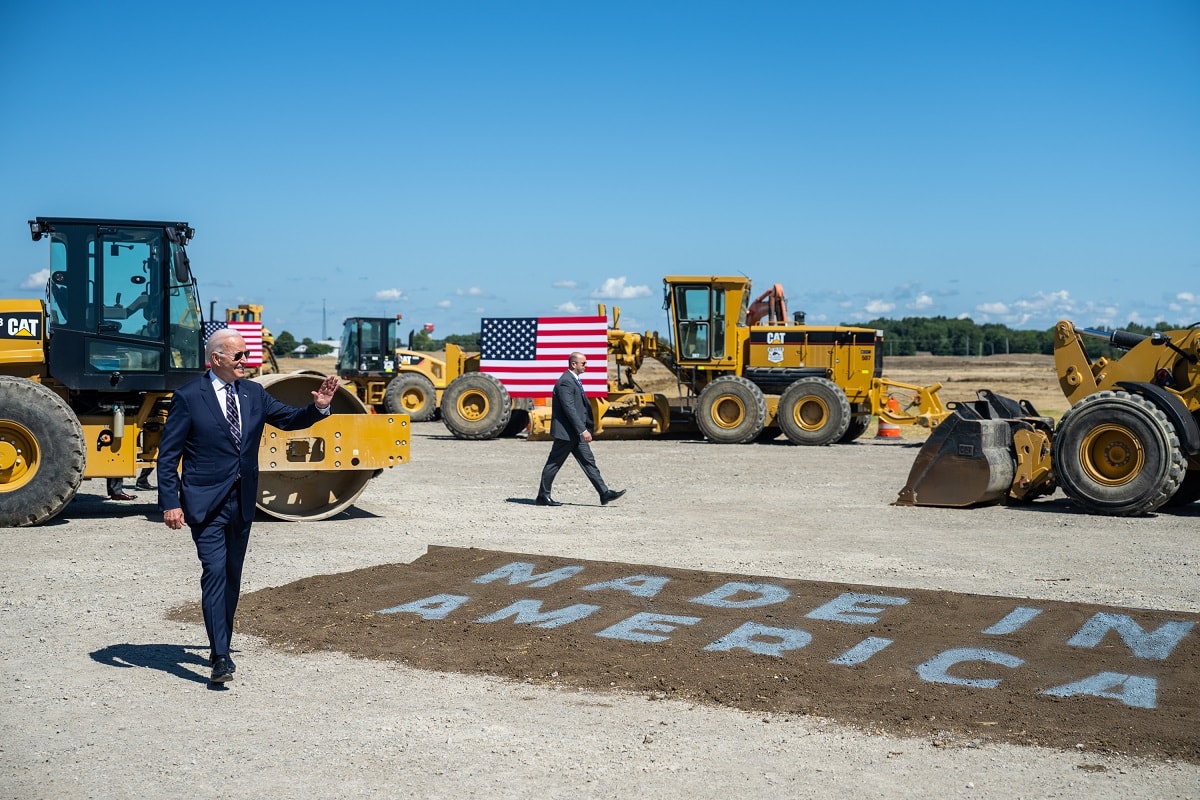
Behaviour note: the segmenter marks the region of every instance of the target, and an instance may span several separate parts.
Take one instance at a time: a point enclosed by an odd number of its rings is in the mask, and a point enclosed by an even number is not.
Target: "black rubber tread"
[[[776,420],[786,437],[794,444],[809,446],[826,446],[840,441],[849,428],[852,416],[849,402],[844,391],[833,382],[825,378],[810,377],[799,380],[787,388],[781,396],[776,415]],[[799,407],[822,409],[821,416],[803,423],[796,416]]]
[[[1190,504],[1200,499],[1200,469],[1192,469],[1186,473],[1178,489],[1165,505],[1175,507]]]
[[[509,421],[505,428],[500,434],[501,438],[511,438],[515,437],[527,428],[530,421],[529,411],[522,409],[514,408],[511,413]]]
[[[488,374],[475,372],[461,375],[451,382],[443,394],[441,409],[443,422],[453,435],[460,439],[477,440],[495,439],[503,433],[511,418],[512,404],[508,391],[496,378]],[[477,417],[464,417],[460,405],[465,398],[477,404],[482,409]]]
[[[760,389],[748,379],[737,376],[723,376],[711,382],[700,392],[697,403],[696,422],[702,433],[711,441],[721,444],[743,444],[755,441],[762,432],[767,414],[765,397]],[[728,407],[728,401],[732,401],[734,407],[740,409],[741,415],[733,420],[733,424],[719,424],[716,419],[717,407]]]
[[[1055,431],[1052,444],[1052,464],[1058,484],[1071,501],[1087,513],[1114,516],[1133,516],[1151,512],[1163,505],[1176,493],[1184,478],[1186,464],[1174,429],[1165,414],[1142,396],[1122,391],[1105,390],[1083,398],[1064,414]],[[1107,482],[1098,476],[1107,466],[1100,460],[1110,454],[1117,456],[1139,451],[1144,454],[1143,466],[1122,479],[1116,474]],[[1107,468],[1111,473],[1122,465],[1109,463]],[[1120,446],[1127,439],[1129,447]]]
[[[432,420],[437,409],[435,385],[425,376],[417,373],[400,373],[388,383],[384,396],[384,407],[391,414],[407,414],[412,422],[422,422]]]
[[[11,489],[0,482],[0,527],[17,527],[41,524],[57,515],[74,497],[82,481],[85,467],[86,451],[82,428],[74,411],[54,392],[38,383],[22,378],[0,375],[0,432],[8,425],[19,425],[35,440],[38,449],[32,474],[21,486]]]
[[[850,422],[845,433],[838,440],[839,444],[849,443],[859,438],[866,432],[870,425],[873,416],[869,414],[856,414],[851,417]]]

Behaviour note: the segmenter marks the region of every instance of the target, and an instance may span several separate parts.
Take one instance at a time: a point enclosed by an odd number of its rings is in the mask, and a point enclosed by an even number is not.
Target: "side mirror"
[[[185,251],[182,247],[178,249],[174,263],[174,273],[176,284],[188,284],[192,282],[192,278],[190,270],[190,261]]]

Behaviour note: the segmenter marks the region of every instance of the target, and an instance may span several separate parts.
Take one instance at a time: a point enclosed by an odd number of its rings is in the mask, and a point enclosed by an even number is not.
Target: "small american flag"
[[[587,357],[587,367],[581,379],[587,396],[599,396],[607,393],[607,318],[603,316],[576,316],[572,317],[505,318],[483,318],[481,335],[481,371],[495,376],[506,388],[512,397],[534,398],[552,396],[555,383],[567,368],[570,352],[579,351]]]
[[[204,323],[203,334],[205,341],[216,331],[227,328],[235,330],[241,335],[245,342],[248,355],[244,366],[254,368],[262,366],[263,359],[262,322],[240,322],[210,321]]]

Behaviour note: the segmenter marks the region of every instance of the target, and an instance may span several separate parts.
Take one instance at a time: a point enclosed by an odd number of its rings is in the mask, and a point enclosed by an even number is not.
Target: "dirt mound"
[[[1200,638],[1193,633],[1200,615],[933,591],[815,582],[437,546],[411,564],[388,564],[342,574],[317,576],[243,597],[238,625],[281,649],[310,652],[337,649],[359,657],[400,661],[424,669],[495,674],[511,679],[687,699],[749,710],[825,716],[873,730],[965,741],[986,740],[1144,754],[1200,762]],[[199,611],[192,605],[181,616],[196,620]]]

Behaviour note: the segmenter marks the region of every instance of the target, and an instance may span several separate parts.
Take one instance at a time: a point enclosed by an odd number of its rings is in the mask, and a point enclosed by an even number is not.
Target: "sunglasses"
[[[248,357],[249,353],[248,351],[240,351],[232,354],[224,353],[221,354],[233,361],[243,361]]]

